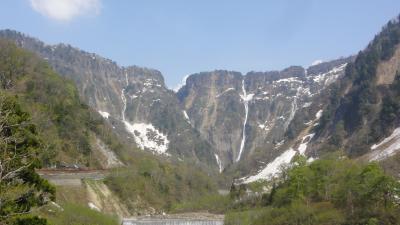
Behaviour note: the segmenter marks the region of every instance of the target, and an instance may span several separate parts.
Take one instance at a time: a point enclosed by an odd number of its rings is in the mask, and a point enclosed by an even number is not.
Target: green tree
[[[21,110],[15,99],[0,93],[0,223],[6,224],[10,223],[23,224],[22,221],[30,218],[18,218],[18,217],[29,213],[32,207],[39,206],[54,198],[55,189],[47,181],[42,179],[35,173],[35,168],[41,167],[38,158],[39,151],[41,147],[41,143],[37,136],[36,128],[29,120],[29,115]]]

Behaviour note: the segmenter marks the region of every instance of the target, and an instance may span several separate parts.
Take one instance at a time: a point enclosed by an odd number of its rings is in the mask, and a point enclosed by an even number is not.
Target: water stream
[[[192,219],[194,220],[188,219],[144,219],[140,220],[124,220],[122,224],[125,225],[144,225],[142,224],[151,225],[223,225],[223,221],[221,220],[198,220]]]
[[[127,101],[125,95],[125,91],[128,86],[129,85],[127,72],[125,72],[125,77],[126,87],[122,89],[121,93],[121,97],[123,104],[123,108],[121,114],[122,112],[122,121],[125,123],[126,122],[125,117],[125,113],[127,106]]]
[[[238,156],[236,160],[237,163],[240,159],[244,148],[246,137],[246,126],[248,118],[248,114],[249,110],[248,102],[253,98],[254,94],[250,94],[248,95],[245,88],[245,83],[243,78],[242,83],[242,89],[243,95],[240,95],[243,101],[245,109],[245,118],[243,126],[242,137]]]

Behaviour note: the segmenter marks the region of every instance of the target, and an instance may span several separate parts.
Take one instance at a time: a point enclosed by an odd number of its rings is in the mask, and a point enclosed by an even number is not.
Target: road
[[[49,180],[49,182],[55,185],[60,186],[80,186],[82,183],[81,179],[86,179],[99,180],[104,179],[107,174],[107,170],[63,170],[47,169],[44,169],[40,170],[35,171],[43,178]]]

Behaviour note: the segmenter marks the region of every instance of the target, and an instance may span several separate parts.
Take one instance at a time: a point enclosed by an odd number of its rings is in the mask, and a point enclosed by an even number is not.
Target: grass
[[[76,204],[68,203],[60,206],[64,209],[61,210],[51,204],[47,206],[40,209],[37,213],[40,217],[45,218],[48,220],[49,225],[116,225],[120,224],[118,218],[98,212],[87,207]]]
[[[232,203],[230,197],[217,194],[211,194],[209,195],[205,195],[197,198],[193,200],[186,201],[181,203],[175,204],[172,208],[171,212],[174,213],[195,212],[198,211],[207,211],[211,213],[215,213],[220,214],[224,213],[229,207]]]

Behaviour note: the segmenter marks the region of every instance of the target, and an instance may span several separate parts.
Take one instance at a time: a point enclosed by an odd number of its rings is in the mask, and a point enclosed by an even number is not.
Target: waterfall
[[[243,101],[245,109],[245,118],[243,126],[242,137],[238,156],[236,160],[237,163],[240,159],[244,148],[246,137],[246,133],[245,131],[248,118],[248,113],[249,109],[248,102],[253,98],[254,94],[251,94],[247,95],[247,91],[246,93],[244,78],[242,81],[242,89],[243,95],[240,95],[240,96]]]
[[[125,78],[126,84],[125,88],[122,89],[121,94],[121,98],[123,103],[122,116],[122,121],[125,122],[126,122],[125,116],[125,112],[127,107],[127,101],[125,95],[125,91],[129,84],[128,77],[127,71],[126,73],[125,71]]]

